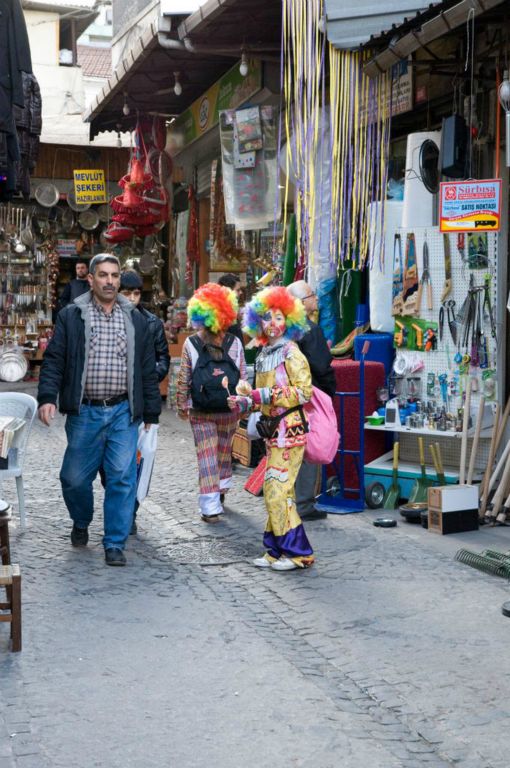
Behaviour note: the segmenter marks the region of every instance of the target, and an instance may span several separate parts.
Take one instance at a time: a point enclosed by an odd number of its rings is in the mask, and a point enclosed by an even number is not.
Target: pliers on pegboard
[[[445,309],[446,309],[448,325],[453,343],[457,344],[457,323],[455,315],[455,308],[456,302],[452,299],[448,299],[442,303],[439,313],[439,338],[442,342],[443,334]]]

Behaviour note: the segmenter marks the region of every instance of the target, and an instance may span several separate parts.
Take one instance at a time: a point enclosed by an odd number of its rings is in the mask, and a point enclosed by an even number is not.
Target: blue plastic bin
[[[368,351],[365,356],[365,360],[372,361],[382,362],[384,366],[386,378],[390,374],[394,358],[393,335],[389,333],[366,333],[355,336],[354,343],[354,352],[355,360],[360,360],[362,347],[366,341],[370,342],[370,346]]]

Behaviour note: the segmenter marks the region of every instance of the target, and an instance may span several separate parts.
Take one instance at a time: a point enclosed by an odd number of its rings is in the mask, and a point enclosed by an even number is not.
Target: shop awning
[[[176,17],[161,17],[150,25],[131,47],[128,57],[122,60],[107,83],[94,100],[85,115],[84,120],[91,123],[91,139],[101,131],[128,130],[134,126],[137,110],[142,114],[157,114],[169,118],[181,114],[230,68],[235,60],[240,58],[244,49],[249,56],[270,60],[280,56],[281,0],[268,0],[262,3],[258,0],[208,0],[199,10],[182,21],[182,16],[176,18],[180,23],[175,25]],[[174,72],[178,72],[183,94],[176,96],[174,92]],[[123,115],[125,92],[130,109],[129,116]]]
[[[391,38],[384,48],[369,61],[365,67],[365,72],[371,77],[375,77],[381,73],[387,71],[395,64],[402,60],[407,59],[410,54],[466,23],[472,13],[476,17],[502,4],[505,0],[462,0],[453,4],[441,3],[429,11],[426,16],[419,16],[412,23],[407,23],[405,29],[396,29],[391,31]],[[377,47],[378,41],[373,38],[365,47]],[[388,32],[384,35],[388,39]]]
[[[383,3],[372,0],[359,0],[355,3],[348,3],[343,0],[325,0],[326,26],[326,34],[329,41],[335,48],[344,49],[355,49],[369,41],[372,36],[379,35],[382,31],[401,25],[407,18],[427,9],[432,5],[424,0],[387,0]]]

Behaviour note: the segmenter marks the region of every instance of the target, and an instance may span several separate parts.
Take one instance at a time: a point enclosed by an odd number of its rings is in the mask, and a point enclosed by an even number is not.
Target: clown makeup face
[[[285,333],[286,327],[286,322],[284,314],[278,309],[274,310],[269,310],[262,318],[261,325],[264,336],[267,338],[269,345],[274,344]]]

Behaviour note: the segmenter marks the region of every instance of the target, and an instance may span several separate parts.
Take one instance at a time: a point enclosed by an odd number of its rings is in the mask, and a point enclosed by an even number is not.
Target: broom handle
[[[491,476],[489,481],[488,492],[490,493],[496,481],[504,467],[507,457],[510,451],[510,440],[505,447],[497,464]]]
[[[425,464],[424,441],[422,437],[419,437],[418,439],[419,449],[420,463],[423,467]]]
[[[500,483],[494,497],[493,503],[493,507],[491,511],[491,518],[497,518],[506,490],[510,482],[510,455],[505,464],[505,469]]]
[[[461,445],[461,449],[459,473],[459,485],[465,484],[465,477],[467,445],[467,436],[469,425],[470,405],[472,381],[470,377],[468,377],[463,415],[463,423]]]
[[[436,441],[435,446],[436,452],[438,465],[440,473],[440,474],[444,476],[444,467],[442,459],[442,455],[440,447],[440,444]]]
[[[510,413],[510,396],[506,403],[501,420],[501,424],[499,425],[497,435],[495,449],[495,456],[497,452],[503,436]]]
[[[394,471],[398,470],[399,447],[399,442],[398,441],[394,443],[393,450],[393,469]]]
[[[469,464],[466,483],[470,486],[472,482],[476,457],[484,413],[485,402],[485,398],[483,395],[480,399],[477,417],[474,439],[473,440]]]
[[[483,491],[482,496],[482,501],[480,511],[480,517],[482,520],[486,513],[489,491],[489,486],[495,454],[496,441],[498,432],[500,412],[500,406],[498,402],[496,408],[489,452],[489,457],[486,470],[482,484]]]
[[[438,482],[440,482],[439,480],[439,476],[440,472],[435,447],[434,445],[430,445],[429,448],[432,455],[433,462]]]

